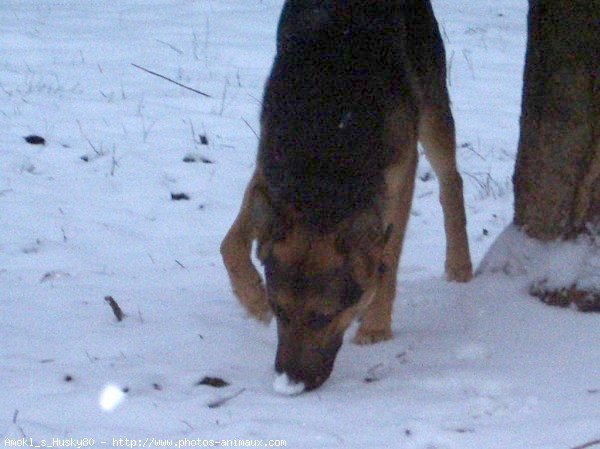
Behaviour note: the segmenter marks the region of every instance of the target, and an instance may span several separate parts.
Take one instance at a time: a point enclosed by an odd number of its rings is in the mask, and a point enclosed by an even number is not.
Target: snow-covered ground
[[[186,442],[189,447],[213,438],[230,445],[255,442],[298,448],[522,449],[569,449],[600,439],[600,323],[597,315],[547,307],[527,295],[525,279],[489,273],[464,286],[443,282],[444,242],[437,184],[422,160],[402,264],[392,341],[365,348],[345,343],[329,381],[318,391],[290,398],[273,391],[274,326],[266,328],[248,319],[231,292],[217,248],[236,213],[254,164],[260,97],[275,49],[274,34],[282,0],[175,0],[69,1],[3,0],[0,9],[0,389],[0,446],[26,442],[35,444],[95,443],[96,447]],[[458,131],[458,158],[465,182],[470,241],[475,262],[479,262],[492,242],[512,219],[512,174],[516,149],[527,6],[524,0],[435,1],[434,5],[447,49],[450,88]],[[135,68],[132,62],[211,95],[204,97]],[[112,296],[127,316],[117,322],[104,297]],[[34,134],[46,138],[46,145],[29,145],[22,137]],[[182,193],[190,199],[172,200]]]

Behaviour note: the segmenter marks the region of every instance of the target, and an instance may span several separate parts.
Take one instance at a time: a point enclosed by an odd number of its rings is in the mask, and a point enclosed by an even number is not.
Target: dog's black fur
[[[272,205],[284,204],[299,213],[307,224],[325,232],[358,211],[367,209],[383,190],[383,170],[393,161],[394,149],[385,146],[385,117],[402,102],[414,108],[406,75],[405,54],[399,37],[406,33],[405,15],[395,10],[406,7],[399,1],[288,1],[284,7],[278,31],[278,51],[265,92],[262,120],[270,134],[262,136],[259,161]]]

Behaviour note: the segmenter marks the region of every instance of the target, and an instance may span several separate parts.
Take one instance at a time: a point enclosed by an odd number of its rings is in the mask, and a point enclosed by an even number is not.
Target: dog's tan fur
[[[417,160],[417,139],[421,142],[440,183],[440,201],[443,209],[446,239],[446,276],[451,281],[466,282],[473,276],[467,238],[461,178],[457,170],[455,158],[455,135],[445,78],[445,62],[436,23],[429,2],[416,0],[415,15],[406,20],[406,34],[398,36],[399,44],[406,46],[406,95],[388,108],[383,118],[383,145],[393,150],[380,174],[382,187],[372,202],[354,208],[331,225],[315,226],[298,204],[278,197],[272,179],[265,175],[264,162],[274,162],[268,148],[276,144],[271,118],[273,113],[266,107],[262,118],[261,148],[256,169],[246,190],[239,214],[221,245],[221,250],[235,293],[249,313],[267,323],[274,312],[278,319],[279,339],[276,368],[315,389],[329,376],[343,333],[357,316],[362,320],[354,340],[357,344],[369,344],[392,338],[391,319],[400,255],[412,200]],[[268,270],[266,288],[250,257],[252,242],[255,238],[259,243],[258,255]],[[280,54],[290,50],[286,49],[286,22],[280,25]],[[361,292],[360,301],[353,297]]]

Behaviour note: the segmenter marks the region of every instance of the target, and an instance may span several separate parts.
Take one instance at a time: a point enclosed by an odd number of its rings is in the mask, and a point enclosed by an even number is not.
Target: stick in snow
[[[20,410],[16,409],[13,415],[13,417],[12,421],[19,431],[22,437],[22,438],[27,439],[29,439],[28,438],[23,429],[17,422],[19,411]]]
[[[598,445],[600,445],[600,439],[596,439],[598,440],[591,441],[582,445],[577,446],[571,449],[586,449],[593,446]]]
[[[118,322],[122,321],[124,317],[124,314],[122,310],[112,296],[106,296],[104,299],[110,306]]]
[[[131,63],[131,65],[148,73],[156,76],[171,82],[179,86],[201,95],[208,98],[212,98],[212,96],[210,95],[190,87],[180,83],[172,79],[165,76],[152,71],[140,66],[133,63]]]
[[[255,136],[257,139],[261,139],[260,138],[258,134],[249,123],[247,120],[242,117],[242,121],[245,123]]]
[[[245,388],[242,388],[236,393],[230,396],[219,399],[216,400],[209,403],[208,402],[208,407],[211,408],[217,408],[223,405],[229,401],[230,400],[242,394],[245,390]]]

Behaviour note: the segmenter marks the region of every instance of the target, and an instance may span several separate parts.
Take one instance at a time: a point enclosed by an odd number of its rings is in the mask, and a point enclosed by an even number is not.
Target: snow
[[[112,384],[106,386],[102,391],[99,398],[100,407],[106,411],[112,411],[122,402],[125,397],[125,393],[122,388]]]
[[[277,375],[274,381],[273,386],[274,390],[278,393],[285,396],[290,396],[297,395],[305,391],[305,387],[304,383],[300,382],[295,382],[290,379],[286,373],[282,373]]]
[[[527,295],[527,277],[486,272],[464,286],[443,281],[444,239],[437,184],[424,157],[419,164],[415,198],[401,266],[392,341],[365,348],[351,344],[351,328],[330,379],[319,389],[289,398],[272,391],[276,330],[248,319],[232,294],[217,248],[234,218],[254,165],[260,100],[275,48],[274,35],[282,0],[136,0],[83,2],[3,0],[0,16],[0,336],[0,447],[25,439],[30,443],[92,438],[99,447],[165,441],[190,447],[194,439],[211,439],[223,446],[244,440],[302,448],[515,449],[569,449],[600,438],[600,326],[596,315],[545,306]],[[446,45],[451,96],[457,128],[459,166],[464,178],[471,247],[476,264],[512,219],[512,175],[517,141],[527,4],[520,0],[435,2],[434,6]],[[133,67],[132,62],[211,95],[208,99]],[[116,393],[110,413],[99,399],[109,384]],[[207,375],[225,380],[230,385],[219,388],[196,384]],[[111,295],[126,315],[119,323],[104,298]],[[566,277],[575,273],[567,258],[551,270]],[[31,134],[45,137],[46,145],[30,145],[22,138]],[[183,192],[190,200],[171,200]]]
[[[589,290],[600,290],[600,249],[597,242],[592,238],[584,235],[574,240],[565,240],[559,239],[548,242],[541,242],[529,237],[520,229],[513,225],[509,225],[498,237],[480,264],[479,272],[489,272],[494,273],[501,272],[510,276],[520,276],[528,279],[530,283],[543,283],[545,288],[554,289],[569,288],[573,286]]]

